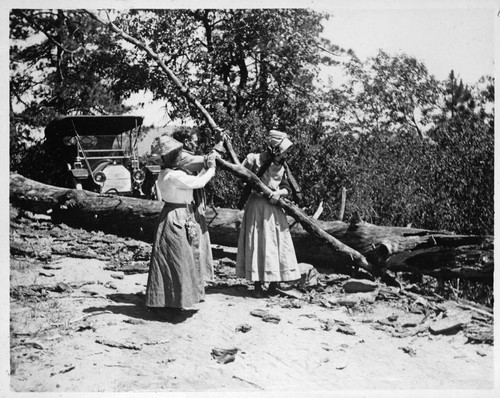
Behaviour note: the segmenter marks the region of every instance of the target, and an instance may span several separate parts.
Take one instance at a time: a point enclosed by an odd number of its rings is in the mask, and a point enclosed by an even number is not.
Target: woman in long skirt
[[[285,133],[271,129],[268,139],[268,149],[262,153],[250,153],[242,164],[256,174],[265,163],[269,164],[269,158],[273,158],[272,162],[261,176],[261,180],[274,191],[268,199],[259,193],[251,193],[246,203],[239,236],[236,266],[236,276],[255,282],[255,293],[260,296],[263,292],[263,284],[269,282],[268,293],[274,293],[278,282],[300,280],[300,273],[286,215],[282,209],[275,204],[280,198],[289,195],[290,190],[285,177],[285,169],[282,163],[286,152],[292,144]]]
[[[200,262],[205,283],[212,281],[214,277],[213,260],[210,237],[207,223],[205,215],[206,205],[206,196],[204,188],[200,188],[193,191],[195,207],[195,219],[200,224],[201,232],[199,246]],[[198,136],[196,132],[193,128],[186,127],[182,127],[172,133],[172,137],[183,144],[183,148],[178,161],[179,166],[189,174],[198,175],[206,166],[206,156],[197,154],[198,144]]]
[[[195,217],[195,209],[193,201],[193,190],[204,187],[215,174],[215,157],[209,157],[207,164],[208,168],[204,170],[197,176],[189,175],[185,170],[178,168],[182,144],[168,136],[161,136],[160,141],[160,154],[165,167],[158,176],[158,183],[162,199],[165,203],[158,220],[152,251],[146,294],[146,304],[149,308],[165,314],[161,309],[183,309],[191,307],[202,300],[204,296],[204,280],[200,262],[200,255],[199,244],[201,233],[201,228]]]

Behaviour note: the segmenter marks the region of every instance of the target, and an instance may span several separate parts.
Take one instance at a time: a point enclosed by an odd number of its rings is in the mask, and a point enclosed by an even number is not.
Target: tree
[[[347,188],[346,218],[357,213],[370,222],[381,225],[413,225],[421,228],[446,229],[462,233],[493,234],[493,97],[492,78],[484,77],[477,86],[467,87],[453,76],[448,81],[439,82],[427,73],[424,66],[406,56],[391,57],[383,52],[375,58],[361,64],[355,57],[348,65],[348,80],[339,90],[331,89],[328,97],[329,107],[325,115],[329,123],[321,129],[308,129],[309,138],[305,140],[300,157],[301,161],[309,166],[300,170],[298,175],[310,200],[325,199],[324,217],[331,219],[336,217],[339,206],[339,193],[342,187]],[[416,108],[422,116],[416,119]]]
[[[34,126],[44,126],[48,119],[57,114],[73,114],[122,112],[121,102],[122,98],[116,95],[113,83],[113,66],[123,60],[125,53],[109,36],[105,34],[90,20],[77,11],[67,10],[24,10],[14,9],[10,14],[11,32],[11,105],[14,109],[19,103],[24,105],[17,114],[24,114]]]
[[[11,133],[10,137],[11,167],[41,181],[47,181],[52,171],[50,156],[39,139],[33,136],[33,132],[42,130],[51,119],[60,114],[120,114],[127,110],[121,105],[123,99],[114,88],[113,66],[125,58],[125,52],[108,35],[103,33],[94,23],[77,11],[69,10],[30,10],[12,9],[10,16],[11,39],[10,54],[10,116]]]
[[[448,79],[444,83],[444,110],[449,112],[449,117],[453,118],[457,112],[465,111],[466,109],[471,110],[475,108],[475,102],[468,86],[463,84],[462,78],[458,81],[453,70],[452,70],[449,75]]]
[[[114,22],[129,34],[141,38],[189,88],[193,94],[221,125],[229,127],[235,119],[236,123],[256,113],[266,129],[281,124],[282,128],[289,127],[308,117],[316,95],[312,80],[317,72],[325,44],[318,38],[322,28],[320,23],[324,15],[310,10],[296,9],[261,10],[257,9],[245,9],[215,10],[206,9],[202,10],[137,10],[122,15]],[[137,52],[134,62],[147,78],[142,84],[155,94],[155,98],[169,100],[171,118],[191,116],[196,119],[196,110],[188,109],[186,104],[175,92],[172,86],[157,71],[156,67],[146,60],[145,55]]]
[[[345,133],[391,136],[401,130],[411,129],[420,135],[424,136],[421,125],[429,120],[429,112],[435,108],[439,93],[438,81],[429,74],[424,64],[405,54],[392,56],[380,50],[377,55],[363,63],[353,56],[346,66],[347,80],[340,89],[330,89],[328,100],[330,107],[330,118],[336,130]]]
[[[433,140],[437,143],[434,156],[438,160],[432,164],[433,187],[432,191],[433,203],[428,209],[429,217],[428,226],[440,224],[444,228],[448,228],[465,233],[493,234],[494,206],[494,142],[493,107],[494,95],[493,80],[490,76],[482,78],[477,86],[468,87],[456,79],[453,70],[443,85],[444,108],[435,117],[436,128],[430,132]]]

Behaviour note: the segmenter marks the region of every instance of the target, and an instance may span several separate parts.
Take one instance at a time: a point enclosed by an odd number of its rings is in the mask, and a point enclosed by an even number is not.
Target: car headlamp
[[[132,175],[133,179],[136,183],[142,183],[145,179],[145,173],[143,170],[139,169],[138,169],[134,171]]]
[[[106,175],[101,171],[94,174],[94,181],[98,184],[102,186],[105,183],[106,179]]]

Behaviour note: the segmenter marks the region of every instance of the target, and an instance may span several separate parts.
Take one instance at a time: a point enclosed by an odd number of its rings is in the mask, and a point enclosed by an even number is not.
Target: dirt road
[[[354,390],[365,391],[433,389],[480,390],[481,396],[494,392],[494,350],[491,344],[471,344],[462,329],[449,334],[432,334],[428,330],[403,337],[405,332],[422,323],[426,312],[411,311],[411,301],[402,306],[401,299],[378,299],[373,303],[351,307],[330,305],[323,300],[315,300],[316,291],[310,291],[306,300],[285,296],[255,298],[246,283],[234,277],[231,261],[219,260],[216,281],[207,287],[206,299],[193,311],[171,322],[156,319],[143,305],[147,273],[131,273],[112,270],[104,260],[53,256],[42,260],[14,255],[11,259],[10,345],[11,361],[10,388],[17,392],[143,392],[147,391],[260,392],[284,391],[295,392]],[[440,303],[448,315],[468,313],[450,302]],[[235,354],[217,358],[215,349],[234,349]]]

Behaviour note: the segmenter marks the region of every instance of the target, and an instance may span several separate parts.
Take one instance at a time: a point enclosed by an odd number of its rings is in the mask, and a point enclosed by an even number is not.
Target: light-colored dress
[[[165,169],[161,171],[158,177],[158,183],[162,198],[165,203],[158,220],[151,257],[146,294],[146,306],[151,307],[189,308],[204,298],[204,279],[200,261],[200,237],[202,233],[199,223],[195,220],[195,208],[193,202],[193,190],[201,188],[214,176],[216,170],[212,169],[203,172],[198,176],[189,175],[180,170]]]
[[[300,273],[286,215],[280,207],[270,203],[268,199],[257,193],[252,193],[249,197],[245,206],[239,237],[236,267],[236,276],[252,281],[271,282],[300,280]],[[270,188],[275,190],[284,184],[284,169],[282,165],[272,163],[260,179]],[[259,154],[249,154],[242,164],[256,174],[269,153],[264,152]]]

